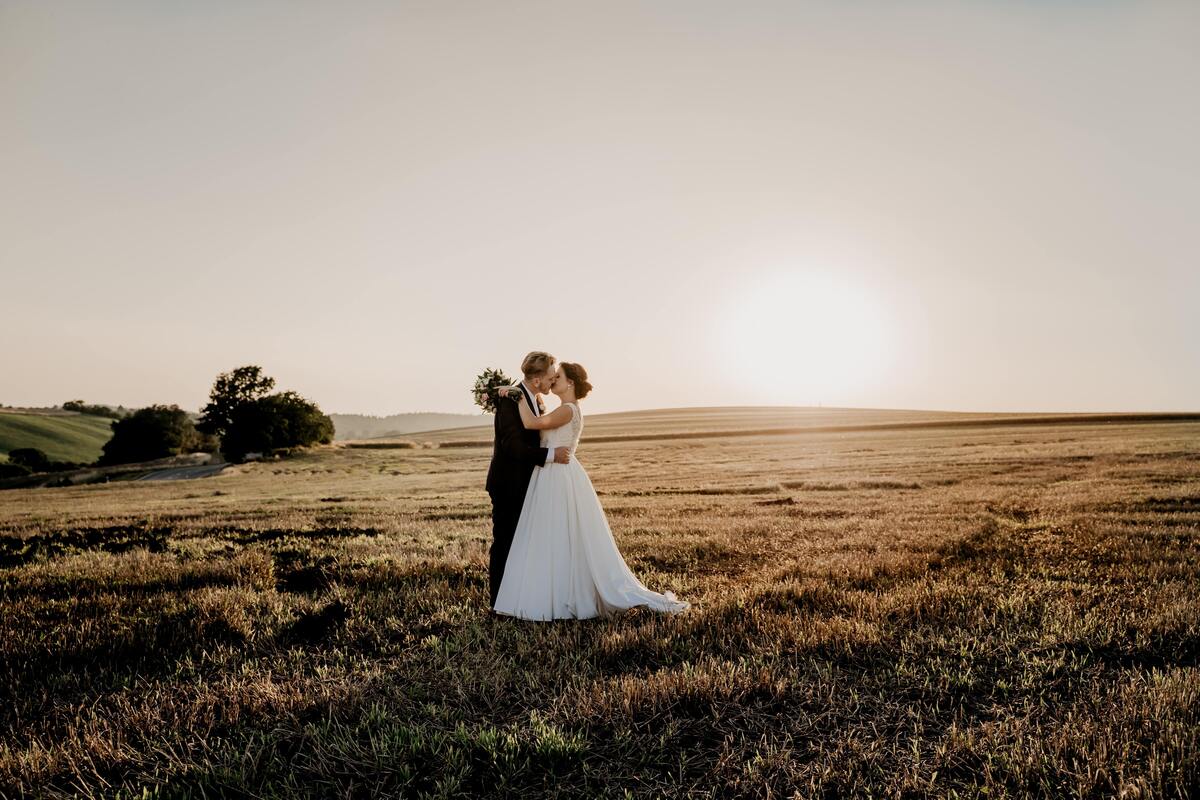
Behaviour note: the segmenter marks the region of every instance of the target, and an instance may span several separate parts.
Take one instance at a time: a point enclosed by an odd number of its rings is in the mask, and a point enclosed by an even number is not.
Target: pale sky
[[[217,373],[251,362],[332,412],[474,411],[467,389],[480,369],[496,365],[516,376],[523,353],[537,348],[585,365],[595,387],[587,412],[678,406],[764,404],[1015,411],[1198,410],[1200,394],[1200,4],[1071,0],[971,2],[706,2],[352,2],[0,1],[0,266],[5,330],[0,358],[0,403],[44,406],[75,398],[133,406],[164,402],[199,409]]]

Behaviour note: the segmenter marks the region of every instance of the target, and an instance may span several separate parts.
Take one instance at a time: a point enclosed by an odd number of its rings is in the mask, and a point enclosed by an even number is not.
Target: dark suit
[[[490,550],[489,570],[491,607],[494,607],[527,489],[535,466],[545,465],[549,449],[539,446],[540,436],[538,431],[524,429],[517,403],[507,398],[498,398],[494,424],[495,434],[493,456],[487,476],[486,487],[492,501],[493,539]],[[534,409],[533,398],[521,387],[525,402]]]

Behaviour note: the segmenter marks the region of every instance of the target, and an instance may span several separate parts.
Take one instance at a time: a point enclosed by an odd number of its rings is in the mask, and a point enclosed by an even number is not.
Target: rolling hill
[[[357,414],[329,414],[335,426],[335,440],[363,439],[404,436],[412,433],[433,430],[442,430],[485,425],[490,426],[491,419],[482,415],[442,413],[403,413],[382,417]]]
[[[6,455],[11,450],[26,447],[31,447],[43,450],[52,460],[91,463],[99,457],[103,446],[111,436],[111,419],[97,416],[63,412],[52,414],[26,413],[3,411],[0,415],[0,452]]]
[[[1055,422],[1082,423],[1136,422],[1146,418],[1200,420],[1198,413],[1164,414],[1091,414],[974,412],[814,407],[698,407],[617,412],[587,416],[582,441],[628,441],[685,438],[721,438],[731,436],[909,428],[1015,425],[1039,424]],[[446,446],[490,445],[493,437],[492,417],[482,417],[483,425],[424,431],[415,436],[398,437]],[[387,447],[389,437],[373,439],[356,446]]]

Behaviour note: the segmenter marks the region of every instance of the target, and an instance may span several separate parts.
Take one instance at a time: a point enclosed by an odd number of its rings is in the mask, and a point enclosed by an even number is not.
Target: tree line
[[[131,413],[121,405],[114,408],[104,405],[91,405],[87,404],[82,400],[71,400],[63,403],[61,407],[65,410],[70,411],[74,411],[86,415],[105,417],[113,419],[120,419]]]
[[[104,446],[95,466],[105,466],[153,460],[186,453],[221,451],[228,460],[239,462],[254,454],[265,456],[284,453],[289,449],[333,442],[334,423],[317,405],[292,391],[272,392],[276,382],[257,366],[245,366],[217,376],[207,403],[197,419],[176,405],[153,405],[117,415],[105,406],[88,406],[80,400],[63,403],[64,409],[111,417],[112,436]],[[8,453],[8,464],[0,464],[0,477],[77,468],[88,465],[51,461],[45,453],[35,448],[17,448]]]

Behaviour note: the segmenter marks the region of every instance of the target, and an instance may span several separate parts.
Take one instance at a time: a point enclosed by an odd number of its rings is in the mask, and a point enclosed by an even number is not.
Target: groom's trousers
[[[506,497],[502,494],[492,496],[492,513],[493,535],[489,558],[490,607],[495,606],[505,567],[521,512],[523,497]]]

